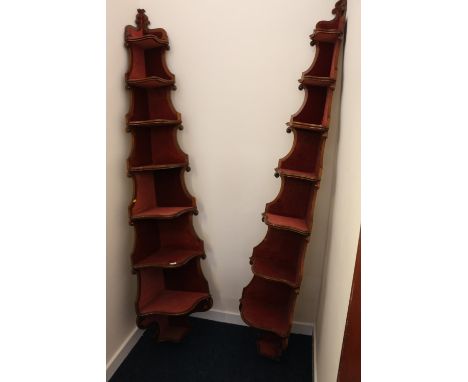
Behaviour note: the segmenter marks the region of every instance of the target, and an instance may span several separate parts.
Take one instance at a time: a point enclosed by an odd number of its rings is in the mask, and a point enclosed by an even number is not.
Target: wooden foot
[[[257,349],[260,355],[275,360],[279,360],[281,356],[283,351],[287,348],[288,343],[288,339],[280,337],[275,334],[267,332],[262,333],[257,341]]]
[[[157,320],[158,328],[156,335],[157,342],[173,342],[177,343],[182,341],[183,338],[187,335],[191,328],[187,318],[187,316],[167,317],[169,316],[158,316]]]
[[[182,341],[183,338],[187,335],[191,328],[188,320],[188,316],[170,316],[150,315],[152,316],[140,317],[137,318],[137,326],[141,329],[146,329],[154,325],[155,327],[155,338],[157,342],[173,342],[177,343]]]

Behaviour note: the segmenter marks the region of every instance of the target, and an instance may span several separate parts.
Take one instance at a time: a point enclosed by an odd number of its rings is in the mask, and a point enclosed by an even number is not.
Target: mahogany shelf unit
[[[299,83],[299,89],[305,92],[304,102],[298,112],[292,115],[291,119],[287,124],[287,133],[294,132],[294,140],[292,148],[288,154],[280,160],[274,176],[281,178],[281,188],[277,197],[267,205],[261,219],[268,225],[267,233],[262,242],[254,248],[250,261],[254,275],[251,281],[243,290],[239,308],[243,319],[249,325],[261,331],[257,343],[257,347],[259,354],[278,360],[287,346],[293,318],[295,301],[302,281],[304,258],[311,231],[315,202],[321,179],[324,149],[329,127],[331,109],[346,22],[346,0],[341,0],[336,3],[332,12],[335,16],[332,21],[319,21],[311,37],[311,44],[316,49],[315,58],[310,68],[303,73]]]
[[[133,270],[138,280],[138,290],[135,306],[137,317],[137,324],[141,329],[156,324],[157,341],[180,342],[189,331],[187,316],[193,312],[210,310],[213,301],[199,262],[206,257],[203,242],[194,231],[192,217],[198,214],[195,198],[186,189],[184,177],[185,171],[190,171],[188,155],[181,150],[177,140],[177,131],[182,130],[181,115],[175,109],[171,101],[171,91],[175,90],[175,76],[168,70],[164,56],[169,47],[169,41],[165,29],[148,29],[149,21],[144,9],[137,9],[136,26],[125,26],[125,45],[129,50],[130,65],[124,79],[131,94],[130,109],[126,116],[127,130],[132,135],[132,149],[127,161],[127,175],[133,179],[134,195],[128,209],[130,222],[135,231],[134,249],[131,257]]]

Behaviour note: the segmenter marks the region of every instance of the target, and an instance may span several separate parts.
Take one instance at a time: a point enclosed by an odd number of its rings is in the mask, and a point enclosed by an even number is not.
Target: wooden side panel
[[[359,238],[358,250],[357,252],[354,272],[351,292],[344,335],[337,382],[360,382],[361,378],[361,238]]]

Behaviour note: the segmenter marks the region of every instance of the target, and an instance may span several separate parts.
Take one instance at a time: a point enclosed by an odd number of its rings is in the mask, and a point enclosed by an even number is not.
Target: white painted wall
[[[133,304],[136,292],[136,281],[130,271],[130,254],[133,238],[133,232],[128,225],[127,206],[131,198],[132,187],[131,182],[126,176],[126,159],[129,148],[129,137],[125,131],[124,116],[128,107],[128,101],[124,86],[123,75],[127,68],[127,56],[123,43],[123,27],[134,19],[136,5],[132,1],[124,0],[107,1],[107,123],[107,176],[106,189],[107,211],[106,222],[107,226],[106,303],[106,359],[107,363],[113,358],[119,348],[135,328],[135,318]]]
[[[196,230],[205,242],[207,258],[202,264],[214,298],[214,310],[237,313],[242,289],[252,277],[248,258],[266,233],[266,227],[260,220],[266,203],[274,199],[280,189],[280,180],[272,176],[279,158],[287,154],[292,144],[292,134],[285,134],[285,124],[303,102],[303,92],[297,90],[298,80],[311,63],[315,52],[309,45],[309,37],[317,21],[330,18],[335,0],[298,0],[294,2],[250,0],[223,2],[212,0],[187,1],[179,0],[152,0],[128,1],[108,1],[108,63],[108,251],[108,337],[108,359],[132,329],[134,320],[133,301],[136,280],[130,275],[129,257],[133,233],[127,224],[126,207],[131,197],[131,184],[125,175],[125,163],[130,138],[124,133],[123,119],[128,107],[123,84],[127,61],[122,39],[124,26],[133,22],[137,8],[144,8],[152,23],[150,27],[164,27],[169,34],[171,49],[167,55],[168,66],[176,76],[178,90],[173,93],[174,104],[181,113],[185,129],[178,134],[181,147],[189,154],[192,171],[185,176],[188,188],[197,199],[200,214],[194,218]],[[295,320],[312,324],[316,316],[321,282],[322,261],[326,246],[336,135],[333,126],[327,144],[324,175],[316,209],[314,227],[305,266],[305,277],[297,303]]]
[[[336,382],[337,375],[355,262],[361,218],[360,210],[360,67],[360,0],[350,0],[348,4],[348,24],[346,45],[344,57],[344,79],[341,110],[341,119],[336,176],[336,184],[331,217],[327,252],[323,274],[323,281],[316,327],[317,361],[317,382]]]

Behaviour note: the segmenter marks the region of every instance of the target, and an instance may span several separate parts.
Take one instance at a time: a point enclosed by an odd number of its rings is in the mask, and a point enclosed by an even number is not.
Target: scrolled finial
[[[140,29],[147,30],[150,23],[150,22],[146,14],[145,13],[145,9],[137,9],[137,13],[135,22],[139,30]]]
[[[339,16],[343,15],[346,10],[347,4],[346,0],[339,0],[335,5],[334,9],[332,10],[332,14]]]

